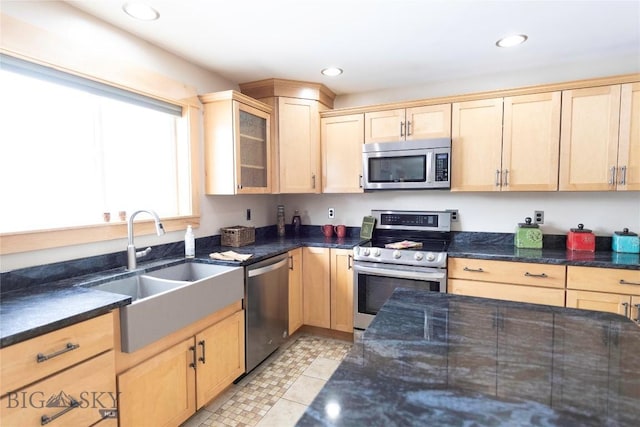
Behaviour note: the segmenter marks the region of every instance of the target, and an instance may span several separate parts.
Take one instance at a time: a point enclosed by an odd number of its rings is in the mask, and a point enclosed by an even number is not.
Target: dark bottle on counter
[[[294,214],[292,218],[292,222],[294,233],[297,237],[300,233],[301,223],[301,219],[298,210],[295,210]]]
[[[277,210],[277,233],[279,237],[284,237],[285,235],[285,217],[284,206],[282,205],[278,205]]]

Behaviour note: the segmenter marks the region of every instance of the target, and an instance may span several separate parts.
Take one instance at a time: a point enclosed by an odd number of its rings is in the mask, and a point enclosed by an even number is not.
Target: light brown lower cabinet
[[[569,266],[567,270],[567,307],[609,312],[619,314],[630,318],[640,324],[640,270],[630,270],[575,266]]]
[[[101,426],[116,426],[116,418],[103,419],[106,411],[115,411],[117,401],[114,360],[114,351],[110,350],[36,383],[6,395],[0,401],[0,417],[2,426],[18,426],[22,427],[39,426],[47,424],[54,426],[89,426],[99,422]]]
[[[353,271],[351,265],[351,257],[352,251],[348,249],[335,249],[311,247],[304,247],[303,252],[303,275],[304,324],[351,333],[353,332]]]
[[[447,292],[453,294],[481,297],[513,301],[560,306],[565,306],[565,266],[542,264],[458,258],[449,258]]]
[[[289,306],[289,318],[288,329],[289,335],[291,335],[304,324],[303,311],[303,300],[302,277],[302,248],[298,248],[289,252],[289,288],[288,298]]]
[[[330,269],[331,291],[331,329],[351,333],[353,332],[353,280],[352,257],[352,250],[346,249],[331,249]]]
[[[214,324],[127,370],[118,375],[119,407],[119,418],[121,427],[148,425],[159,426],[173,426],[178,425],[215,397],[244,372],[244,310],[240,310]]]
[[[304,324],[328,329],[331,325],[331,305],[330,270],[330,250],[327,248],[311,247],[303,247],[303,263],[302,267],[303,287],[303,300]]]

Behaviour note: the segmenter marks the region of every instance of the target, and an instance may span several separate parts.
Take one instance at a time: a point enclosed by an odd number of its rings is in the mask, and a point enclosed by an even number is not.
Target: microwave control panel
[[[449,153],[435,153],[435,181],[447,182],[449,179]]]

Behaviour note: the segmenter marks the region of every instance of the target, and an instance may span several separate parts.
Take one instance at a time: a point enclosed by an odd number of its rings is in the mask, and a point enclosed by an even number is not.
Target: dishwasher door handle
[[[274,264],[265,266],[263,267],[248,271],[248,277],[253,277],[267,273],[278,269],[288,264],[288,259],[286,258]]]

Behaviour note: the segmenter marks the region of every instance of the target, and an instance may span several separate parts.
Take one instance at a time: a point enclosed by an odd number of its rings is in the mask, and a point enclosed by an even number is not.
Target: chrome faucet
[[[134,243],[133,222],[136,215],[143,212],[150,214],[154,218],[157,236],[161,236],[165,234],[164,228],[156,212],[151,210],[138,210],[131,214],[128,221],[128,235],[127,258],[128,262],[127,269],[132,270],[137,267],[137,258],[145,256],[152,250],[149,246],[144,250],[136,252],[136,249]]]

